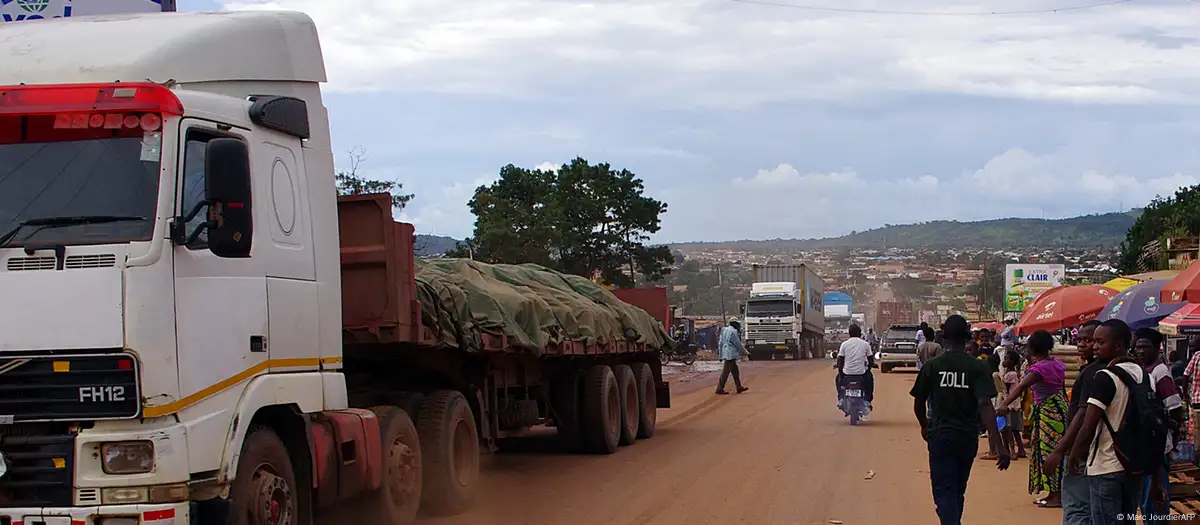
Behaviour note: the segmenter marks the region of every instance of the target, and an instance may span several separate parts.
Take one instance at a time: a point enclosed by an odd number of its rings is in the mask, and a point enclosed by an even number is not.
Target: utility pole
[[[720,311],[723,324],[727,324],[728,319],[727,318],[725,306],[725,292],[723,284],[722,266],[718,261],[717,266],[718,284],[720,299]]]
[[[987,295],[988,282],[987,273],[987,266],[990,255],[989,258],[984,260],[983,267],[983,274],[981,284],[981,294],[979,308],[979,314],[978,319],[982,322],[984,318],[983,314],[985,307]]]

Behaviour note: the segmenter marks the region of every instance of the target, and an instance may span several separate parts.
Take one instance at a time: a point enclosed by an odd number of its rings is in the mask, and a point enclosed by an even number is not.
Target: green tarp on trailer
[[[626,341],[662,348],[673,344],[661,323],[640,308],[624,303],[603,287],[585,278],[556,272],[538,265],[493,265],[465,259],[416,260],[415,268],[417,297],[421,304],[423,325],[434,328],[437,335],[444,343],[471,350],[479,350],[481,333],[504,334],[513,349],[540,355],[547,346],[565,341],[572,341],[590,345]]]

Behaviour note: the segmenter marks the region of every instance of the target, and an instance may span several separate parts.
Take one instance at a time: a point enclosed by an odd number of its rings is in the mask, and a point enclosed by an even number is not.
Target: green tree
[[[366,159],[365,151],[361,148],[355,148],[348,152],[350,159],[350,169],[336,172],[335,177],[338,195],[355,195],[385,193],[390,194],[393,207],[397,211],[402,210],[415,196],[410,193],[403,193],[403,184],[393,181],[384,181],[369,179],[358,174],[358,168]]]
[[[497,263],[535,263],[567,273],[590,277],[597,271],[606,282],[619,286],[632,286],[636,281],[629,273],[656,282],[668,274],[675,258],[668,246],[646,246],[650,234],[660,231],[660,217],[667,209],[667,204],[644,195],[644,181],[628,170],[616,170],[606,163],[592,165],[582,158],[577,158],[553,171],[534,170],[508,165],[501,168],[498,182],[478,188],[468,205],[476,219],[474,234],[452,256],[470,256],[481,261]]]
[[[1195,236],[1200,235],[1200,186],[1191,186],[1178,189],[1173,196],[1157,197],[1146,206],[1127,232],[1125,239],[1121,246],[1121,257],[1118,265],[1122,273],[1136,273],[1142,270],[1156,270],[1165,268],[1166,261],[1161,251],[1156,253],[1144,253],[1144,247],[1154,241],[1158,241],[1165,248],[1166,240],[1175,237]]]

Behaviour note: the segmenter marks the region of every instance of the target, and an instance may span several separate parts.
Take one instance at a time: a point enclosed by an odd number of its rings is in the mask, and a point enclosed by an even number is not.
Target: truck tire
[[[588,370],[585,378],[583,390],[583,428],[588,451],[597,454],[610,454],[615,452],[619,444],[621,429],[621,402],[616,379],[612,369],[604,365],[595,365]]]
[[[648,439],[654,436],[656,428],[657,392],[655,381],[651,368],[647,363],[641,362],[630,365],[636,379],[639,403],[639,421],[637,437],[641,439]]]
[[[373,523],[395,525],[409,525],[415,521],[422,497],[422,458],[418,432],[406,411],[396,406],[378,406],[370,408],[378,419],[381,441],[381,487],[353,502],[354,510],[351,515],[357,523]]]
[[[552,383],[552,406],[554,413],[559,442],[564,451],[571,453],[580,453],[585,451],[581,420],[580,375],[576,369],[570,369],[556,376]]]
[[[616,380],[621,403],[621,422],[619,442],[619,446],[630,446],[636,441],[639,429],[640,415],[640,404],[636,379],[630,366],[623,364],[612,366]]]
[[[249,429],[242,445],[235,477],[230,492],[230,518],[227,522],[233,525],[295,525],[299,524],[298,507],[299,493],[290,457],[284,443],[271,428],[255,424]]]
[[[401,392],[395,399],[395,405],[405,411],[415,426],[424,398],[424,394],[417,392]]]
[[[423,402],[416,427],[418,432],[422,452],[423,482],[421,509],[437,515],[447,515],[462,512],[469,507],[474,498],[480,475],[480,448],[476,422],[466,398],[458,391],[440,390],[428,395]]]

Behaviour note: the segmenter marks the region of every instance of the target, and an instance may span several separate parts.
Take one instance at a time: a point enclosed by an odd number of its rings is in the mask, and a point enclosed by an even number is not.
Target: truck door
[[[262,129],[259,133],[263,140],[253,148],[253,168],[264,176],[256,178],[254,193],[263,197],[256,201],[264,220],[257,225],[254,257],[262,261],[266,278],[269,352],[271,370],[301,371],[317,369],[320,365],[318,299],[307,187],[300,139]]]
[[[201,234],[190,246],[174,246],[177,341],[179,368],[180,399],[187,405],[221,393],[236,378],[246,379],[264,370],[268,357],[267,285],[262,259],[255,254],[267,235],[256,235],[251,258],[219,258],[207,250],[207,235]],[[176,187],[177,215],[184,215],[205,199],[205,157],[207,142],[215,138],[228,137],[247,141],[248,137],[237,129],[220,131],[212,123],[186,118],[181,124],[179,176]],[[189,233],[206,220],[206,210],[202,210],[186,225]],[[255,230],[263,231],[261,216],[270,208],[259,205],[255,209]],[[220,428],[221,435],[198,437],[224,439],[225,428]],[[256,202],[262,202],[256,183],[254,194]],[[256,171],[253,177],[256,181],[262,177]],[[260,167],[252,163],[255,171]]]

